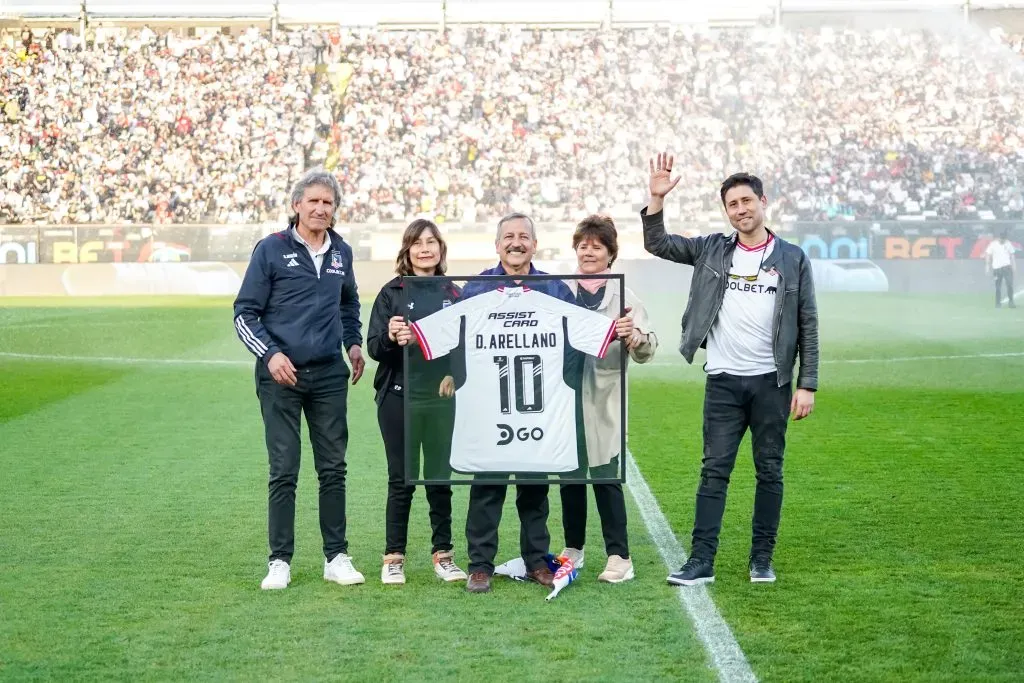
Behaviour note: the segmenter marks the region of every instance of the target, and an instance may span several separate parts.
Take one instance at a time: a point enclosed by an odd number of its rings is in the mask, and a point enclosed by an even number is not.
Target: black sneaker
[[[688,586],[709,583],[713,583],[715,579],[713,561],[704,558],[696,557],[690,557],[679,571],[673,573],[668,576],[667,580],[669,584]]]
[[[758,583],[762,582],[769,583],[776,581],[776,576],[772,564],[771,556],[758,556],[751,559],[749,565],[751,583]]]

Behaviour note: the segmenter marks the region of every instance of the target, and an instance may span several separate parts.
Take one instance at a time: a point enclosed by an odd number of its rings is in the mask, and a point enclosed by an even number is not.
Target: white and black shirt
[[[442,357],[461,346],[465,355],[465,381],[455,389],[456,413],[451,452],[451,469],[464,473],[495,472],[569,472],[579,467],[575,407],[576,392],[563,380],[565,346],[596,357],[603,357],[615,336],[615,320],[526,287],[504,287],[460,301],[410,325],[426,360]]]
[[[775,246],[773,236],[769,234],[767,240],[760,245],[748,246],[738,242],[727,278],[727,286],[721,308],[708,336],[706,370],[708,374],[725,373],[744,376],[766,374],[776,370],[773,354],[772,328],[778,279],[778,273],[773,269],[765,271],[762,266],[767,261]]]

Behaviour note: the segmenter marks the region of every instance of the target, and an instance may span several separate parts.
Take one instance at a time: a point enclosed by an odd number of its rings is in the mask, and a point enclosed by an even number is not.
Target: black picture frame
[[[617,467],[618,477],[561,477],[558,473],[536,472],[494,472],[465,474],[463,478],[429,479],[411,476],[411,464],[419,461],[419,453],[412,454],[412,440],[410,395],[407,376],[403,398],[404,462],[403,473],[405,486],[434,485],[452,486],[479,485],[511,485],[626,484],[627,388],[626,370],[628,355],[625,345],[620,343],[619,348],[621,359],[619,371],[620,375],[620,446]],[[419,283],[435,282],[446,283],[492,282],[497,285],[518,286],[522,283],[534,281],[558,281],[588,279],[601,279],[618,282],[620,297],[619,317],[625,316],[625,276],[620,273],[593,275],[575,274],[488,275],[400,276],[402,312],[408,311],[408,289],[404,285],[405,280],[412,279]],[[410,345],[405,345],[402,350],[404,367],[409,368]],[[406,312],[405,321],[410,322]]]

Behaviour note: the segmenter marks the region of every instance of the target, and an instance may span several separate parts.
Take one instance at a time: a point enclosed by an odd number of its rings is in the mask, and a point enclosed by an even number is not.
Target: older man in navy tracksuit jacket
[[[234,305],[235,330],[247,349],[256,356],[256,387],[264,422],[269,461],[269,497],[268,524],[270,567],[262,588],[285,588],[290,581],[290,565],[294,549],[295,492],[300,464],[300,414],[305,412],[319,484],[319,514],[325,560],[324,578],[341,584],[362,583],[364,578],[352,567],[347,552],[345,496],[347,429],[347,382],[358,381],[363,369],[360,308],[351,247],[332,229],[333,213],[341,194],[334,177],[321,172],[299,180],[292,197],[296,215],[289,229],[267,236],[256,245]],[[355,371],[351,374],[341,354],[343,344]]]

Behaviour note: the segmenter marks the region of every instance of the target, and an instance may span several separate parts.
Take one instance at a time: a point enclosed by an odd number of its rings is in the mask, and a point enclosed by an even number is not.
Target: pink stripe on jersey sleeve
[[[410,325],[410,329],[412,330],[416,337],[426,360],[433,360],[433,355],[429,345],[418,324],[414,322]]]
[[[605,357],[608,348],[610,344],[614,339],[616,335],[616,321],[612,319],[609,328],[599,352],[598,357],[602,359]]]

